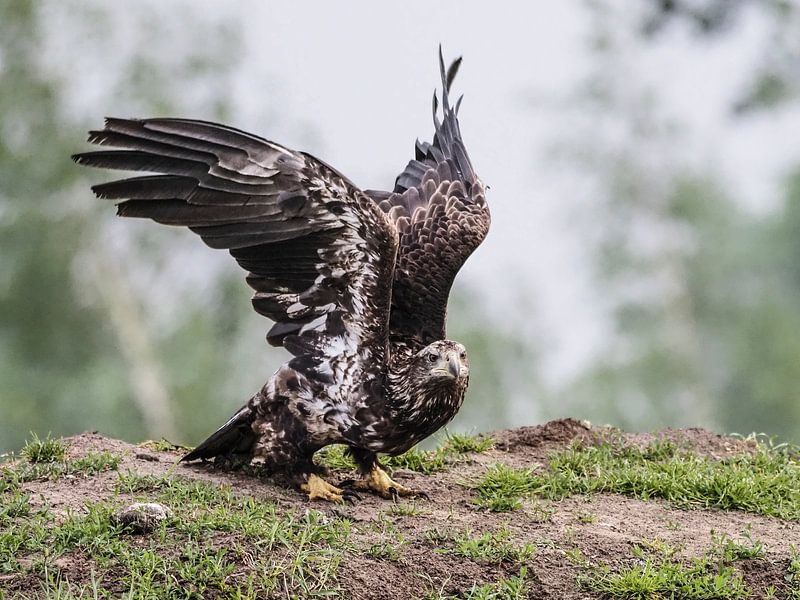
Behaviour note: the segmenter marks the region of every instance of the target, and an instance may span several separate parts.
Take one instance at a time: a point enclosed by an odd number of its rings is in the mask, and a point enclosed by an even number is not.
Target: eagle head
[[[449,340],[440,340],[430,344],[417,353],[414,359],[414,370],[420,381],[437,386],[444,385],[465,384],[469,375],[469,364],[466,349],[461,343]]]

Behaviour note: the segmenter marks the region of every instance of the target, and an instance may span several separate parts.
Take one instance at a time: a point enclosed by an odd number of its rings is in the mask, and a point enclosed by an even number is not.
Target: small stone
[[[118,523],[127,527],[136,533],[146,533],[154,530],[160,522],[165,520],[171,515],[171,511],[166,507],[157,503],[135,503],[117,513],[116,518]]]

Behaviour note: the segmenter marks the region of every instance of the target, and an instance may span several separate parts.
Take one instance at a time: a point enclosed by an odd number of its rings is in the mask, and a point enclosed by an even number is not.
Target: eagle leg
[[[300,490],[308,495],[308,500],[322,500],[339,503],[359,499],[359,495],[349,490],[344,490],[329,483],[319,476],[313,473],[307,475],[307,480],[299,485]]]
[[[373,492],[386,499],[391,499],[395,501],[400,497],[420,497],[427,498],[427,494],[407,487],[393,480],[381,467],[374,453],[352,449],[351,453],[355,459],[362,473],[361,479],[355,480],[349,480],[340,484],[350,489]]]

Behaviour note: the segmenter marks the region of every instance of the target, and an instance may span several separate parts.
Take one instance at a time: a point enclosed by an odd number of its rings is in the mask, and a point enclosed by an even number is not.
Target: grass
[[[61,521],[47,510],[33,514],[17,494],[10,500],[3,496],[3,511],[17,505],[16,512],[27,511],[27,516],[0,529],[0,572],[28,573],[38,577],[47,597],[108,597],[140,598],[259,597],[288,592],[302,598],[339,593],[337,574],[342,555],[349,547],[350,521],[339,519],[330,521],[312,509],[301,515],[278,511],[274,504],[235,494],[229,487],[176,478],[120,474],[113,500],[86,504],[83,513],[70,513]],[[174,513],[148,537],[132,536],[115,518],[116,511],[130,500],[121,496],[160,501]],[[74,556],[89,561],[85,580],[72,582],[52,579],[55,559]]]
[[[727,563],[745,559],[754,560],[764,559],[765,554],[763,543],[753,540],[749,531],[745,531],[742,535],[739,541],[735,540],[724,534],[716,535],[712,530],[712,545],[711,554],[715,556],[720,560]]]
[[[537,488],[536,484],[537,476],[529,469],[515,469],[499,462],[488,469],[481,480],[474,486],[478,494],[477,505],[494,512],[507,512],[521,507],[523,498],[532,494]]]
[[[367,559],[380,579],[382,568],[397,571],[420,568],[418,535],[398,529],[428,519],[438,527],[427,532],[428,551],[442,564],[469,564],[482,574],[455,589],[444,586],[425,597],[434,600],[509,600],[528,597],[532,581],[525,566],[534,559],[539,545],[513,539],[508,526],[486,532],[479,513],[468,511],[474,531],[458,518],[465,513],[453,507],[447,517],[426,501],[383,505],[375,517],[351,524],[343,508],[321,505],[325,514],[302,502],[299,509],[278,508],[272,501],[244,495],[232,487],[171,475],[113,474],[117,482],[104,502],[88,501],[82,509],[66,514],[54,512],[23,484],[30,480],[77,474],[87,477],[119,468],[120,458],[102,451],[69,460],[66,447],[60,459],[46,440],[31,439],[31,457],[0,467],[0,574],[15,574],[9,581],[25,582],[13,597],[166,599],[214,597],[245,598],[270,597],[316,598],[344,596],[340,567],[353,557]],[[541,504],[555,510],[555,500],[575,494],[614,492],[645,499],[662,498],[682,507],[734,507],[784,518],[798,518],[798,455],[788,447],[754,446],[754,452],[717,461],[697,456],[669,442],[659,441],[643,448],[631,448],[614,441],[591,447],[576,445],[551,455],[549,464],[539,470],[492,465],[474,485],[476,504],[495,512],[525,508],[525,524],[531,524],[531,510]],[[589,595],[615,599],[669,598],[735,600],[752,595],[736,565],[739,560],[764,560],[765,548],[746,531],[737,536],[713,535],[709,552],[699,559],[681,560],[681,550],[660,539],[641,540],[619,564],[595,564],[597,553],[562,550]],[[492,440],[450,434],[436,451],[417,450],[387,461],[391,465],[426,472],[452,468],[467,454],[489,450]],[[135,534],[116,520],[119,509],[137,500],[160,503],[169,508],[169,517],[147,534]],[[800,600],[800,557],[795,549],[782,574],[786,587],[766,592],[767,596]],[[559,552],[587,531],[579,524],[597,522],[595,513],[571,512],[572,523],[559,525],[564,533]],[[352,465],[341,447],[332,454],[333,463]],[[748,490],[736,485],[736,476],[746,480]]]
[[[387,456],[382,459],[382,464],[391,471],[398,469],[405,469],[425,474],[429,474],[442,471],[450,464],[448,455],[441,449],[426,451],[413,448],[405,453],[397,456]]]
[[[494,448],[495,442],[493,438],[487,435],[472,435],[447,432],[445,435],[445,440],[442,446],[447,453],[461,455],[472,453],[480,453],[485,452]]]
[[[791,549],[789,564],[785,578],[788,588],[788,600],[800,600],[800,550],[797,546],[793,545]]]
[[[30,481],[46,479],[52,480],[71,475],[91,476],[107,470],[116,470],[121,462],[121,458],[107,451],[87,453],[89,454],[72,460],[48,461],[24,462],[0,468],[0,492],[17,487],[21,484]]]
[[[648,600],[656,598],[680,598],[684,600],[735,600],[753,597],[744,584],[741,573],[729,566],[723,566],[718,570],[714,569],[708,561],[698,560],[688,565],[667,560],[649,558],[643,561],[624,567],[615,572],[602,568],[590,576],[581,580],[581,585],[585,588],[601,594],[606,598],[633,600]]]
[[[446,595],[441,590],[429,592],[421,600],[523,600],[528,597],[529,585],[526,567],[521,567],[518,575],[507,578],[502,578],[495,582],[481,585],[475,585],[467,592],[458,596]]]
[[[391,516],[410,517],[416,517],[429,513],[421,505],[416,502],[396,502],[389,507],[387,511]]]
[[[381,464],[390,471],[394,469],[405,469],[427,474],[444,470],[448,464],[447,454],[440,449],[429,451],[420,450],[415,447],[405,453],[397,456],[386,456],[381,459]],[[357,467],[352,459],[348,454],[346,446],[338,445],[333,445],[325,448],[316,455],[319,463],[333,470],[353,470]]]
[[[613,570],[606,565],[594,565],[584,561],[591,574],[578,578],[582,587],[612,599],[639,600],[649,600],[653,598],[679,598],[689,600],[735,600],[753,597],[753,592],[746,586],[741,572],[734,567],[735,562],[743,560],[759,560],[764,558],[764,545],[752,539],[749,531],[745,531],[739,540],[733,540],[729,536],[712,534],[712,543],[705,556],[685,561],[676,558],[678,550],[661,540],[646,540],[632,549],[633,561]]]
[[[391,521],[382,516],[377,519],[378,521],[367,526],[367,529],[373,531],[379,535],[376,541],[362,548],[365,555],[373,559],[382,560],[396,561],[400,560],[401,554],[401,550],[408,542]]]
[[[433,546],[436,552],[467,558],[476,562],[492,564],[511,563],[522,563],[532,558],[536,551],[536,545],[529,543],[519,544],[515,543],[508,528],[503,526],[496,533],[488,532],[478,535],[470,530],[460,531],[448,528],[434,528],[426,532],[425,537],[429,544]]]
[[[117,470],[122,458],[107,451],[89,452],[84,456],[73,459],[67,459],[67,446],[63,441],[46,436],[43,440],[34,433],[20,452],[25,461],[10,462],[0,467],[0,493],[18,490],[21,484],[30,481],[46,479],[52,480],[71,475],[91,476],[107,470]]]
[[[107,451],[93,452],[83,457],[67,462],[67,473],[72,474],[79,473],[87,475],[93,475],[108,470],[117,470],[121,461],[121,458]]]
[[[528,543],[519,545],[515,544],[508,529],[504,527],[496,533],[488,532],[476,537],[469,531],[465,532],[454,540],[456,547],[452,550],[453,554],[467,558],[477,562],[497,563],[508,562],[518,563],[528,561],[535,553],[535,545]]]
[[[27,516],[31,513],[30,500],[30,495],[17,488],[18,489],[10,490],[0,496],[0,525],[6,524],[14,519]]]
[[[731,510],[738,509],[757,514],[791,520],[800,520],[800,488],[796,484],[800,476],[800,457],[792,451],[775,449],[760,443],[751,454],[741,454],[717,461],[681,450],[671,442],[657,441],[644,448],[623,445],[616,442],[606,442],[593,446],[574,444],[566,450],[551,454],[546,468],[540,472],[512,468],[499,464],[489,468],[483,478],[473,484],[477,497],[475,501],[478,506],[499,512],[518,509],[525,498],[534,496],[557,500],[576,494],[617,493],[645,500],[663,499],[679,507]]]
[[[172,443],[164,438],[156,440],[148,440],[138,445],[141,447],[162,452],[180,452],[189,451],[193,448]]]
[[[45,439],[40,439],[37,434],[31,433],[31,439],[27,441],[21,452],[22,456],[31,463],[50,463],[63,462],[66,457],[66,446],[61,440],[52,439],[49,434]]]
[[[467,454],[485,452],[494,447],[494,441],[491,437],[483,435],[475,436],[460,434],[447,433],[443,444],[433,450],[421,450],[415,447],[403,454],[396,456],[386,456],[381,459],[382,465],[390,470],[397,469],[405,469],[422,473],[428,474],[442,471],[463,458]],[[348,453],[345,445],[331,445],[318,452],[316,456],[319,463],[333,470],[352,470],[357,467]]]

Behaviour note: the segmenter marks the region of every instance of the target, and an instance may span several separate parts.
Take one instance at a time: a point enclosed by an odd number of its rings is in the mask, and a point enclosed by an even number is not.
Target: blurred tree
[[[464,405],[449,428],[454,431],[487,431],[517,426],[524,422],[534,422],[541,417],[539,408],[546,398],[543,386],[539,378],[539,358],[536,352],[536,345],[525,331],[526,324],[510,331],[503,328],[502,322],[493,322],[486,315],[486,302],[476,290],[457,285],[450,300],[448,308],[448,337],[459,341],[467,346],[470,363],[470,383]]]
[[[163,51],[176,36],[168,19],[159,19],[157,8],[135,14],[98,3],[41,3],[28,0],[11,0],[0,7],[0,265],[0,450],[18,447],[29,430],[67,434],[93,428],[128,439],[165,434],[177,436],[177,440],[197,439],[209,424],[223,418],[232,407],[225,401],[234,364],[252,371],[257,359],[237,352],[249,316],[231,317],[246,314],[248,291],[240,279],[211,272],[208,287],[192,294],[195,281],[187,280],[169,318],[157,319],[158,312],[166,312],[157,289],[193,264],[185,251],[172,263],[161,256],[172,256],[187,244],[196,249],[197,240],[153,228],[116,229],[111,208],[93,199],[88,189],[91,174],[83,172],[68,159],[84,138],[87,125],[70,102],[71,93],[80,99],[86,83],[69,64],[70,56],[51,52],[54,21],[60,22],[59,35],[74,35],[70,48],[79,47],[87,58],[103,56],[103,48],[112,43],[120,29],[112,21],[121,16],[138,38],[128,62],[94,83],[102,90],[93,108],[81,105],[80,110],[101,115],[109,104],[143,114],[186,113],[195,101],[211,108],[203,111],[206,118],[225,118],[230,88],[224,84],[237,46],[226,23],[203,23],[186,13],[180,34],[191,36],[190,51]],[[176,421],[171,415],[178,410],[189,417]],[[220,353],[218,344],[232,350],[230,354]]]
[[[76,180],[76,171],[70,163],[68,154],[81,134],[59,110],[57,86],[39,73],[39,17],[35,2],[15,0],[0,6],[0,54],[3,58],[0,73],[0,120],[3,134],[0,138],[0,254],[2,262],[0,305],[0,352],[2,419],[0,423],[0,447],[16,447],[26,433],[20,426],[44,421],[60,423],[63,431],[82,430],[87,416],[102,410],[109,404],[118,408],[120,420],[136,423],[139,417],[126,400],[124,363],[114,351],[114,335],[104,324],[104,316],[96,309],[85,305],[72,274],[72,249],[78,246],[93,226],[62,195]]]
[[[795,441],[800,440],[800,328],[800,280],[798,266],[800,262],[800,170],[788,180],[785,203],[775,214],[761,222],[752,223],[751,239],[739,257],[738,271],[732,285],[737,302],[729,323],[718,329],[726,351],[727,377],[723,382],[718,407],[721,425],[726,429],[743,432],[756,431],[777,434]]]
[[[789,185],[785,208],[766,218],[745,210],[716,173],[699,169],[674,150],[681,147],[680,126],[659,116],[657,100],[646,90],[638,89],[634,78],[625,76],[614,40],[615,29],[599,11],[594,48],[598,58],[580,101],[582,109],[611,123],[612,136],[593,135],[591,146],[581,139],[580,150],[571,156],[597,177],[597,204],[591,212],[590,234],[598,278],[610,307],[614,334],[594,365],[569,386],[564,395],[588,417],[636,428],[664,425],[705,425],[728,431],[764,431],[800,440],[798,385],[800,377],[800,288],[797,284],[798,193],[797,177]],[[699,28],[703,35],[724,35],[739,3],[708,3],[709,10],[720,10],[718,25]],[[783,3],[767,3],[760,8],[770,14],[777,32],[798,19]],[[672,18],[683,3],[661,3],[664,18]],[[771,111],[779,104],[752,97],[752,107]],[[800,78],[787,80],[786,89],[796,89]],[[733,114],[741,114],[741,101],[731,104]],[[645,27],[646,41],[654,31]]]
[[[640,31],[645,39],[655,38],[675,24],[688,24],[697,36],[708,38],[718,36],[731,35],[731,30],[737,23],[758,13],[767,14],[772,44],[764,48],[759,64],[749,84],[732,103],[732,110],[741,114],[756,110],[773,108],[800,95],[800,46],[796,43],[798,29],[800,25],[800,12],[796,3],[791,0],[649,0],[649,8],[641,19]]]

